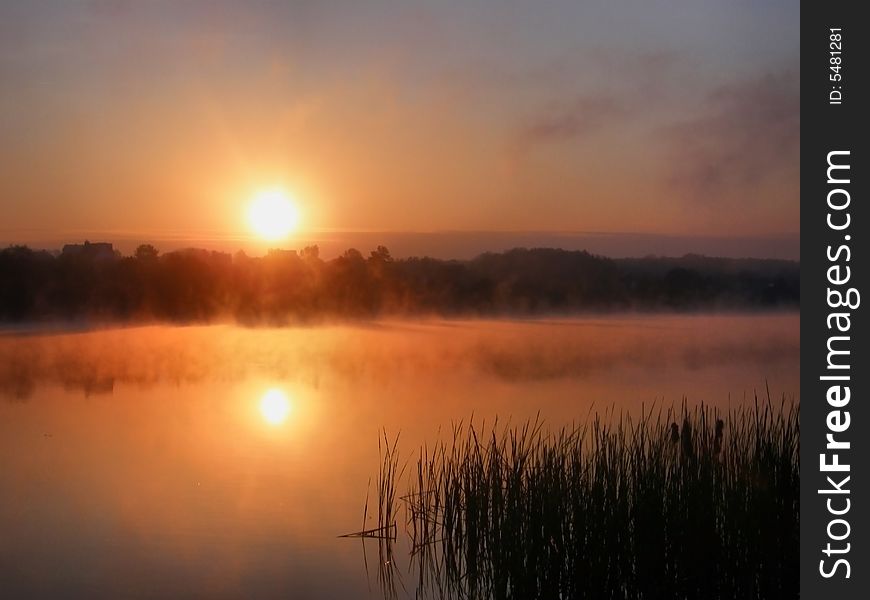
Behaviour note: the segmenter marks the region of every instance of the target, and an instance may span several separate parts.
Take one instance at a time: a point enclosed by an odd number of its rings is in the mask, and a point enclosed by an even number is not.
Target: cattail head
[[[670,427],[670,439],[671,443],[676,443],[680,440],[679,428],[677,424],[673,422]]]
[[[714,450],[713,448],[714,454],[718,454],[721,450],[724,425],[723,419],[717,419],[715,427]]]
[[[680,438],[681,440],[681,449],[684,457],[692,457],[694,454],[691,426],[687,417],[683,421]]]

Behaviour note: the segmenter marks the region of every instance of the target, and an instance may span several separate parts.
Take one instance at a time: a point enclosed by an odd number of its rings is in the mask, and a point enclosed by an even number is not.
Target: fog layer
[[[0,393],[11,399],[27,399],[39,384],[55,384],[89,393],[110,392],[117,383],[147,386],[162,383],[180,384],[207,381],[236,381],[251,377],[289,380],[316,387],[325,381],[350,384],[389,385],[396,381],[466,377],[508,382],[595,378],[625,369],[659,371],[664,369],[699,370],[709,367],[748,367],[766,377],[782,369],[796,372],[799,356],[799,316],[795,313],[752,316],[649,316],[527,321],[392,321],[366,325],[304,328],[246,328],[227,325],[186,327],[154,326],[61,334],[0,337]]]

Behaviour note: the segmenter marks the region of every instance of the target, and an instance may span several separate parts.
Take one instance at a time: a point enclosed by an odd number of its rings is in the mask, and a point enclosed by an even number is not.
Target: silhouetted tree
[[[420,258],[394,259],[387,247],[379,246],[367,256],[352,248],[333,260],[321,261],[317,245],[299,251],[273,249],[262,257],[190,249],[161,254],[150,243],[139,246],[132,257],[118,257],[103,244],[71,245],[58,256],[15,245],[0,251],[0,321],[85,317],[127,320],[138,318],[196,322],[230,315],[244,322],[343,317],[367,318],[383,314],[413,314],[474,315],[567,313],[580,311],[753,309],[799,306],[800,293],[799,263],[789,261],[712,258],[694,255],[677,258],[608,259],[580,251],[520,248],[501,253],[487,253],[469,261]]]
[[[379,245],[376,249],[371,252],[369,260],[373,262],[378,262],[383,263],[392,262],[392,258],[389,250],[385,246]]]
[[[135,254],[136,259],[143,261],[153,261],[157,259],[159,252],[153,245],[149,244],[142,244],[137,247]]]
[[[303,248],[300,254],[304,259],[311,260],[319,260],[319,247],[316,245],[311,245]]]

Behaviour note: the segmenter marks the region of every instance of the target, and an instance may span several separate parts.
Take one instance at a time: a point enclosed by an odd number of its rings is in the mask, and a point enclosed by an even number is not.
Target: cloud
[[[522,129],[519,136],[519,144],[524,148],[543,143],[562,142],[585,137],[626,114],[627,108],[614,96],[603,94],[594,94],[577,98],[567,106],[557,106],[530,119]]]
[[[607,128],[619,125],[641,115],[652,100],[660,99],[674,68],[681,61],[678,55],[670,51],[631,52],[617,52],[594,49],[585,53],[582,68],[577,65],[575,57],[551,66],[545,72],[553,84],[553,79],[570,80],[582,72],[587,74],[594,73],[590,80],[598,82],[595,92],[582,92],[552,100],[525,120],[518,129],[515,141],[521,152],[540,145],[564,143],[588,138]]]
[[[669,147],[670,169],[668,175],[669,182],[684,193],[698,199],[712,199],[728,192],[745,192],[767,181],[777,177],[794,182],[798,181],[800,137],[800,106],[798,77],[789,71],[744,80],[717,87],[708,94],[701,107],[701,113],[666,128],[663,133],[665,144]]]

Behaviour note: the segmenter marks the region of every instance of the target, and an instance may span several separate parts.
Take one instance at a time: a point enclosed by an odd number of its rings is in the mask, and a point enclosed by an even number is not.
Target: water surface
[[[364,568],[360,541],[335,536],[360,529],[367,484],[377,473],[379,432],[401,433],[400,445],[411,458],[420,443],[431,442],[458,420],[525,419],[538,415],[554,426],[584,419],[591,409],[639,412],[641,405],[707,402],[724,408],[753,400],[755,391],[799,400],[799,316],[795,314],[755,316],[638,316],[539,321],[430,321],[274,329],[248,329],[232,326],[174,327],[156,326],[67,333],[0,336],[0,587],[13,597],[76,597],[331,598],[378,597],[377,585]]]

